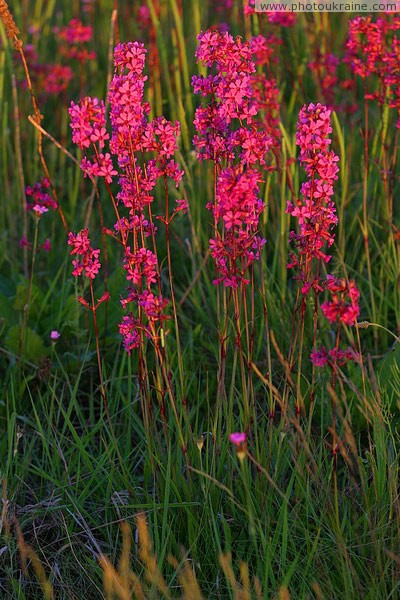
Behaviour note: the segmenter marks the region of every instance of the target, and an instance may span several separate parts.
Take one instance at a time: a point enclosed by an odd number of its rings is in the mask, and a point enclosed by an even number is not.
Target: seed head
[[[6,32],[7,37],[11,39],[19,36],[19,31],[16,25],[12,15],[5,0],[0,0],[0,17],[4,25]]]

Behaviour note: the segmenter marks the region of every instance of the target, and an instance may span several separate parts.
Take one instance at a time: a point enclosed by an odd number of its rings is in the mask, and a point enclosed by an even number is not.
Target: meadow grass
[[[296,121],[302,104],[327,100],[316,70],[308,67],[321,51],[343,56],[350,14],[299,14],[292,28],[269,25],[265,17],[244,16],[241,1],[219,13],[213,3],[170,0],[147,0],[151,25],[143,31],[137,21],[138,3],[104,0],[94,3],[94,12],[83,13],[80,2],[16,0],[9,5],[25,46],[32,42],[42,64],[62,62],[53,29],[78,16],[93,26],[96,59],[87,62],[82,72],[71,62],[75,76],[65,93],[53,96],[34,89],[40,120],[28,90],[23,66],[5,29],[0,27],[0,162],[2,189],[0,208],[0,330],[1,398],[0,402],[2,499],[0,559],[0,591],[3,598],[176,598],[317,598],[400,598],[399,478],[400,310],[397,152],[396,111],[372,101],[365,106],[363,84],[342,61],[334,94],[332,145],[341,162],[334,198],[339,220],[328,272],[355,280],[361,292],[359,326],[342,328],[343,343],[359,350],[362,361],[330,369],[313,369],[309,358],[313,345],[314,305],[310,302],[305,312],[301,359],[293,360],[293,332],[299,322],[298,283],[287,268],[291,222],[285,203],[298,194],[305,175],[296,161]],[[169,188],[170,195],[188,200],[188,215],[178,215],[170,229],[170,258],[165,231],[157,232],[162,286],[170,291],[169,266],[171,260],[177,312],[166,328],[167,363],[161,363],[146,340],[147,378],[143,383],[137,354],[124,352],[117,327],[124,313],[119,302],[124,283],[120,252],[113,240],[102,241],[99,205],[107,228],[116,220],[104,183],[85,180],[79,167],[81,153],[70,141],[68,105],[85,95],[104,97],[112,74],[112,48],[117,42],[141,39],[155,56],[146,89],[152,117],[163,115],[182,124],[177,160],[185,172],[178,191]],[[227,20],[231,34],[249,36],[270,30],[282,42],[273,46],[277,60],[264,68],[280,89],[280,146],[274,159],[276,168],[264,174],[261,193],[266,205],[259,228],[267,240],[253,286],[254,318],[242,321],[224,311],[224,293],[213,284],[214,269],[208,248],[213,219],[205,204],[214,197],[214,166],[197,160],[192,146],[194,109],[199,100],[191,91],[191,76],[206,72],[194,57],[199,31]],[[76,301],[90,289],[73,278],[64,221],[71,232],[88,225],[101,253],[104,277],[111,299],[96,310],[102,378],[99,373],[92,314]],[[25,188],[47,174],[63,214],[48,213],[39,220],[27,214]],[[318,340],[329,347],[335,345],[335,327],[318,315]],[[18,245],[22,234],[38,247],[49,237],[52,250],[32,253]],[[246,336],[246,327],[252,330],[252,357],[238,349],[237,335]],[[239,450],[229,441],[229,433],[247,430],[247,444]],[[164,190],[158,186],[154,210],[163,214]],[[222,385],[221,338],[226,335]],[[62,333],[56,343],[49,339],[52,329]],[[103,281],[96,284],[96,299],[104,292]],[[353,81],[348,90],[340,81]]]

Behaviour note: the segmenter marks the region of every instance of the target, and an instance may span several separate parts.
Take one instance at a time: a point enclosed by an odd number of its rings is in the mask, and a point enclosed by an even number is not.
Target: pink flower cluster
[[[110,138],[106,131],[106,119],[104,102],[100,101],[96,98],[85,97],[76,104],[72,101],[69,111],[71,121],[70,125],[72,130],[72,138],[74,143],[83,150],[89,148],[93,143],[97,143],[99,149],[104,148],[105,141]]]
[[[102,177],[108,186],[118,175],[119,189],[116,198],[117,206],[127,209],[127,215],[118,215],[114,228],[124,249],[123,265],[129,285],[127,297],[121,300],[125,309],[132,303],[136,308],[137,317],[129,313],[120,325],[120,332],[124,338],[124,347],[129,352],[139,346],[144,334],[151,338],[154,343],[158,343],[157,329],[167,317],[165,311],[169,301],[162,297],[159,267],[155,247],[149,248],[146,240],[153,242],[156,231],[153,218],[158,218],[168,227],[174,216],[187,208],[185,200],[177,200],[173,208],[163,216],[156,217],[152,214],[151,205],[154,199],[154,189],[160,178],[166,190],[170,179],[177,188],[184,172],[174,160],[180,128],[179,122],[173,123],[161,116],[149,121],[150,106],[144,99],[144,85],[147,78],[143,73],[145,64],[146,50],[141,42],[130,42],[117,45],[114,51],[115,73],[110,85],[109,93],[111,136],[107,132],[105,109],[104,103],[96,98],[85,97],[77,104],[72,103],[69,111],[74,142],[86,153],[81,164],[84,173],[90,177]],[[116,156],[117,168],[113,166],[112,156]],[[109,152],[103,151],[107,145]],[[106,229],[106,233],[113,233]]]
[[[67,90],[70,83],[73,78],[73,70],[68,65],[54,64],[45,64],[44,85],[43,83],[44,90],[47,94],[58,95],[63,93]]]
[[[321,104],[311,104],[302,108],[299,114],[296,142],[300,149],[299,160],[309,178],[301,187],[301,198],[295,204],[288,202],[287,212],[297,220],[299,230],[290,232],[290,239],[296,246],[298,254],[292,253],[289,268],[297,268],[297,278],[302,284],[301,290],[305,297],[312,289],[316,297],[325,289],[329,291],[332,299],[323,303],[321,309],[324,316],[332,323],[336,321],[350,326],[355,324],[359,313],[359,300],[360,294],[354,282],[328,275],[324,282],[320,275],[320,262],[329,263],[331,256],[325,252],[334,242],[334,228],[337,223],[336,207],[332,199],[334,191],[333,187],[338,171],[338,156],[329,149],[331,142],[330,135],[332,131],[330,120],[331,111]],[[328,352],[324,349],[320,351],[314,350],[310,356],[314,366],[324,366],[330,360],[344,360],[347,355],[342,350],[336,349]]]
[[[283,27],[290,27],[294,25],[297,21],[297,17],[295,13],[291,12],[274,11],[270,11],[265,13],[269,22],[276,25]],[[255,0],[244,0],[243,5],[244,3],[243,11],[245,16],[255,14]]]
[[[86,45],[93,38],[93,30],[91,26],[85,25],[78,19],[72,19],[67,26],[60,29],[56,28],[53,31],[61,41],[61,44],[59,49],[61,54],[67,58],[76,60],[83,65],[87,62],[96,58],[96,53],[88,49]]]
[[[257,234],[259,216],[265,208],[259,196],[258,184],[261,180],[259,172],[253,168],[245,169],[240,165],[221,170],[217,183],[216,201],[214,205],[209,205],[214,214],[215,220],[223,223],[223,234],[216,232],[215,238],[210,240],[211,255],[214,259],[218,276],[212,283],[216,284],[222,283],[227,287],[237,288],[240,284],[249,285],[249,280],[246,276],[249,267],[260,258],[260,252],[266,241]]]
[[[359,362],[360,358],[358,353],[350,347],[344,349],[334,348],[329,351],[323,346],[319,350],[315,350],[311,353],[310,357],[312,364],[316,367],[324,367],[331,363],[341,367],[352,361]]]
[[[360,293],[354,281],[352,280],[348,281],[345,279],[338,279],[331,275],[328,275],[326,280],[325,287],[331,294],[332,300],[321,305],[321,309],[325,317],[332,323],[338,321],[346,325],[352,326],[356,323],[359,312],[359,301]]]
[[[57,203],[48,192],[50,188],[50,182],[47,178],[43,178],[32,186],[27,186],[25,189],[26,196],[31,200],[27,203],[27,209],[39,217],[45,213],[50,209],[57,210]]]
[[[259,197],[259,188],[262,178],[258,169],[266,164],[266,155],[278,139],[276,119],[279,107],[274,93],[275,83],[268,82],[263,75],[256,75],[256,67],[252,53],[257,54],[260,63],[269,60],[270,56],[261,35],[251,43],[244,41],[239,37],[235,39],[227,32],[210,30],[199,34],[196,58],[212,70],[208,76],[193,76],[192,83],[195,93],[207,98],[207,103],[197,108],[194,123],[197,132],[193,141],[199,158],[213,161],[216,171],[216,195],[213,202],[208,203],[207,208],[213,212],[215,227],[215,236],[210,242],[211,254],[216,265],[217,277],[213,282],[234,288],[250,283],[246,273],[255,260],[260,257],[260,251],[265,241],[258,234],[259,217],[265,207]],[[263,109],[267,109],[262,120],[259,115]],[[224,159],[226,167],[221,170],[220,164]]]
[[[400,16],[385,15],[373,21],[371,16],[360,16],[353,19],[349,22],[348,39],[346,45],[346,61],[350,63],[353,72],[368,82],[378,82],[374,89],[367,89],[365,97],[368,100],[376,100],[381,104],[386,104],[397,111],[398,118],[396,126],[400,129],[400,73],[399,69],[400,53],[400,40],[397,33],[400,29]]]
[[[86,228],[75,234],[70,231],[68,238],[68,243],[72,248],[69,255],[74,255],[78,257],[72,261],[74,269],[72,273],[74,277],[85,275],[89,279],[93,280],[99,272],[101,265],[98,258],[100,253],[100,249],[93,249],[88,234],[88,229]]]
[[[268,20],[270,23],[278,25],[282,27],[292,27],[297,21],[297,16],[295,13],[291,12],[272,11],[268,13]]]
[[[196,53],[197,60],[216,71],[206,76],[193,76],[192,81],[194,92],[208,99],[207,104],[197,107],[194,123],[197,133],[193,140],[199,160],[207,159],[219,164],[224,157],[232,161],[235,157],[246,163],[254,163],[263,160],[272,143],[270,130],[277,127],[276,112],[267,111],[263,118],[255,118],[261,109],[269,104],[263,96],[263,83],[267,91],[268,99],[275,94],[275,109],[277,105],[277,94],[275,82],[268,82],[264,77],[256,75],[256,63],[252,60],[253,52],[260,56],[261,36],[252,45],[239,37],[235,39],[227,32],[209,30],[198,35],[199,44]]]
[[[289,268],[295,267],[298,271],[298,278],[303,282],[302,293],[307,294],[312,288],[317,291],[321,291],[320,279],[313,268],[313,262],[322,260],[327,263],[330,259],[324,248],[333,245],[334,237],[333,230],[337,223],[336,209],[332,197],[334,192],[333,185],[339,169],[337,163],[339,159],[333,151],[329,151],[330,140],[329,135],[332,131],[330,123],[330,110],[320,104],[311,104],[302,108],[299,115],[296,142],[300,149],[299,159],[307,174],[308,179],[301,187],[301,198],[294,204],[288,201],[287,212],[297,220],[298,226],[298,232],[291,231],[290,238],[298,250],[298,255],[292,253]]]
[[[46,97],[49,95],[64,94],[73,78],[73,70],[67,65],[47,63],[41,63],[37,53],[32,44],[25,44],[24,49],[25,57],[29,66],[31,80],[37,95]],[[20,83],[22,87],[26,88],[26,81],[22,79]],[[16,55],[17,60],[20,61],[20,56],[18,52]]]
[[[254,61],[256,65],[269,65],[273,62],[277,63],[278,57],[273,54],[275,53],[277,47],[282,44],[282,40],[275,36],[273,33],[266,36],[259,34],[259,35],[252,37],[250,41],[251,49]]]
[[[133,302],[137,307],[138,317],[128,314],[124,319],[120,327],[120,332],[124,338],[124,347],[129,352],[140,344],[143,333],[158,344],[157,330],[168,317],[165,312],[169,302],[161,293],[158,260],[154,249],[146,247],[146,238],[154,237],[156,229],[153,223],[151,205],[154,199],[153,191],[160,178],[166,187],[169,178],[177,188],[184,173],[174,160],[180,129],[179,122],[172,123],[164,117],[158,117],[148,121],[149,104],[143,101],[144,85],[147,78],[143,73],[145,62],[146,50],[141,42],[119,44],[115,49],[114,60],[116,72],[111,83],[109,95],[112,130],[110,145],[111,153],[117,156],[120,171],[118,200],[128,211],[129,217],[115,225],[123,237],[133,236],[134,250],[129,246],[125,246],[124,266],[127,280],[130,284],[127,297],[122,300],[123,307]],[[175,214],[185,209],[184,203],[177,203],[172,213],[160,219],[168,226]],[[153,157],[144,161],[144,157],[149,155]]]
[[[51,95],[59,95],[65,93],[74,77],[74,69],[68,64],[40,63],[38,55],[32,44],[26,44],[24,48],[25,56],[28,63],[31,77],[36,94]],[[68,25],[62,28],[57,27],[53,29],[58,47],[58,53],[67,62],[73,60],[77,60],[83,68],[85,63],[96,58],[96,53],[88,49],[87,45],[92,40],[93,34],[92,27],[84,25],[79,19],[72,19]],[[29,27],[30,33],[37,35],[40,31],[35,27]],[[25,81],[22,85],[26,86]]]

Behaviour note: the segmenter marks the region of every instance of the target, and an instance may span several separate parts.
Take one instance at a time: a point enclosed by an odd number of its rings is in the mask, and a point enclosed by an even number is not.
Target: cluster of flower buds
[[[244,41],[239,37],[235,39],[227,32],[210,30],[200,34],[195,58],[211,70],[209,76],[193,76],[192,81],[194,92],[207,99],[207,104],[197,107],[194,123],[197,132],[193,140],[199,160],[207,159],[214,162],[217,175],[215,201],[208,203],[207,208],[213,212],[215,228],[214,238],[210,240],[210,250],[215,263],[217,274],[214,283],[236,288],[241,284],[249,284],[248,269],[260,255],[260,251],[265,241],[258,235],[259,219],[264,207],[259,195],[259,185],[262,180],[259,169],[266,164],[266,155],[279,137],[276,120],[279,106],[274,92],[275,85],[256,73],[256,65],[252,54],[257,54],[259,65],[270,58],[260,36],[251,43]],[[226,166],[221,170],[222,160]]]
[[[326,289],[331,295],[331,300],[324,302],[321,306],[322,313],[331,323],[336,322],[351,326],[356,323],[359,312],[359,292],[354,281],[349,281],[328,275],[324,281],[320,275],[320,262],[328,263],[332,257],[325,251],[333,244],[335,238],[334,229],[337,223],[336,207],[332,198],[334,191],[334,183],[337,178],[339,157],[329,147],[331,143],[330,135],[332,131],[330,120],[331,112],[327,107],[320,104],[311,104],[302,108],[299,115],[296,142],[300,149],[299,160],[305,171],[308,179],[301,187],[301,198],[295,203],[288,202],[287,211],[297,222],[297,231],[290,231],[290,241],[297,247],[297,253],[292,253],[288,268],[294,268],[298,271],[296,277],[301,283],[301,291],[305,297],[312,291],[317,296]],[[329,352],[324,349],[314,350],[310,356],[314,366],[323,366],[330,361],[354,360],[355,353],[336,349]]]
[[[125,349],[130,352],[139,346],[144,334],[157,344],[159,339],[158,330],[167,318],[166,309],[169,301],[162,296],[159,266],[154,240],[157,228],[154,224],[154,218],[160,220],[168,227],[175,215],[188,209],[186,202],[180,198],[171,209],[168,203],[164,216],[154,216],[152,210],[155,186],[161,179],[164,189],[168,190],[168,182],[172,181],[177,189],[183,173],[174,159],[180,128],[179,122],[173,123],[161,116],[149,121],[150,106],[144,99],[144,88],[147,77],[144,73],[146,50],[141,42],[118,43],[114,51],[115,73],[110,85],[108,96],[110,107],[111,135],[107,131],[105,104],[97,98],[85,97],[77,104],[72,103],[69,111],[74,142],[86,153],[80,165],[86,176],[103,178],[108,187],[118,176],[119,191],[116,196],[116,208],[118,215],[113,231],[105,229],[106,233],[118,236],[124,249],[123,265],[128,283],[128,292],[121,302],[126,309],[133,305],[135,314],[128,313],[118,328],[123,336]],[[121,216],[118,211],[122,205],[128,214]],[[117,161],[115,168],[112,156]]]
[[[371,16],[360,16],[350,20],[345,59],[350,65],[354,73],[366,81],[366,90],[365,99],[370,100],[376,100],[381,104],[386,104],[397,112],[397,122],[396,127],[400,129],[400,73],[399,69],[400,51],[400,41],[397,33],[400,29],[400,16],[386,14],[374,21]]]
[[[83,275],[92,280],[96,277],[101,267],[99,259],[100,251],[99,249],[93,249],[88,234],[88,229],[86,228],[75,234],[70,231],[68,238],[68,243],[72,248],[69,254],[77,257],[72,261],[74,269],[72,273],[75,278]]]
[[[298,253],[291,253],[289,268],[296,268],[298,272],[297,278],[302,282],[302,293],[307,295],[312,288],[317,292],[321,291],[321,280],[314,265],[320,261],[329,262],[331,257],[326,252],[326,247],[330,247],[334,241],[334,234],[333,230],[337,223],[336,207],[332,199],[334,191],[334,182],[337,178],[339,158],[329,148],[331,140],[328,136],[332,131],[330,120],[331,111],[321,104],[311,104],[302,108],[299,115],[296,142],[300,149],[299,159],[306,172],[308,179],[301,187],[301,197],[296,203],[288,202],[287,212],[295,218],[298,224],[298,230],[290,232],[290,240],[296,246]]]
[[[51,209],[56,210],[57,208],[57,203],[49,192],[50,186],[50,182],[47,178],[43,178],[32,186],[26,186],[25,191],[26,195],[29,200],[27,203],[27,210],[33,212],[36,216],[40,217]]]

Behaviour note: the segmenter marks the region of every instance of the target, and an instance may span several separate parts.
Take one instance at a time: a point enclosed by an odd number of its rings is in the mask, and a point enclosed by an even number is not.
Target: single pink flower
[[[244,432],[237,432],[230,434],[229,438],[232,443],[237,446],[240,446],[246,442],[247,438],[247,434]]]

